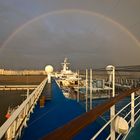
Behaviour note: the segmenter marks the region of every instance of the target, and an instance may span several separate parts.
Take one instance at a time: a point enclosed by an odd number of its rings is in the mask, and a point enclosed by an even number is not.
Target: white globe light
[[[123,118],[119,116],[117,116],[114,121],[114,127],[116,132],[120,134],[121,133],[122,134],[126,134],[128,132],[129,126],[127,121]]]
[[[106,68],[107,71],[109,71],[113,70],[114,66],[110,65],[109,64]]]
[[[115,67],[112,65],[108,65],[106,68],[108,74],[112,74],[114,72],[112,72]]]
[[[48,74],[53,72],[53,67],[51,65],[47,65],[45,68],[45,70]]]

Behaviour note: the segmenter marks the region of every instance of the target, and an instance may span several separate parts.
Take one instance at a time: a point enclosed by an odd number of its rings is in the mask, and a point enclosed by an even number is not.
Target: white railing
[[[138,115],[136,114],[140,112],[140,108],[136,110],[136,106],[137,108],[139,104],[140,106],[140,102],[136,102],[138,103],[135,102],[140,98],[140,95],[138,95],[135,99],[135,93],[131,93],[131,101],[127,104],[120,110],[116,113],[114,117],[109,120],[93,137],[92,136],[92,140],[95,140],[103,131],[104,130],[109,126],[110,128],[109,124],[110,126],[112,121],[113,122],[118,115],[120,114],[129,107],[130,112],[129,110],[123,117],[125,119],[129,116],[131,117],[129,118],[131,119],[127,120],[128,124],[130,127],[129,126],[129,130],[126,135],[122,134],[116,135],[115,140],[119,140],[120,137],[124,137],[121,139],[126,139],[126,138],[131,130],[135,125],[136,121],[140,118],[140,114],[136,119],[135,116]],[[107,140],[111,139],[111,132],[106,139]]]
[[[35,104],[36,104],[39,97],[47,81],[47,78],[45,78],[41,84],[36,88],[22,104],[16,109],[10,117],[0,128],[0,139],[4,138],[10,140],[15,139],[19,137],[20,137],[22,128],[27,126],[27,123],[26,125],[28,118],[29,120],[30,115],[33,111],[34,106],[35,108]]]
[[[38,85],[0,85],[0,90],[29,90],[27,89],[31,90],[35,89]]]
[[[0,75],[46,75],[46,72],[43,70],[10,70],[0,69]]]

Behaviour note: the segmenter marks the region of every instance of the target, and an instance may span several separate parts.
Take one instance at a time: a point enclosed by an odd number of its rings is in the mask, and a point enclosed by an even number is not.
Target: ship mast
[[[63,63],[61,63],[63,68],[63,70],[61,71],[66,72],[68,69],[68,65],[71,64],[66,61],[69,59],[65,58]]]

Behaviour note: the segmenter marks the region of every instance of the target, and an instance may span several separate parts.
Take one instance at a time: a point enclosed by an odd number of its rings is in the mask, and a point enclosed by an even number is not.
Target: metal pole
[[[48,83],[51,83],[51,74],[49,72],[48,77]]]
[[[109,79],[112,84],[112,97],[116,96],[115,95],[115,67],[111,65],[110,65],[106,67],[106,69],[109,75]],[[114,120],[111,121],[110,132],[111,140],[115,140],[115,133],[114,124]],[[115,105],[113,105],[110,109],[110,119],[113,119],[115,116]]]
[[[90,111],[92,108],[92,87],[93,89],[92,84],[92,69],[90,69]]]
[[[79,73],[79,69],[78,72],[78,89],[77,98],[77,102],[79,102],[79,76],[80,78]]]
[[[113,88],[112,86],[113,89],[112,96],[115,97],[115,67],[113,67],[113,73],[112,82],[113,82],[112,84]]]
[[[131,127],[134,127],[134,104],[135,106],[134,102],[134,98],[135,94],[134,91],[131,95]]]
[[[27,99],[29,96],[29,87],[27,90]]]
[[[86,113],[88,110],[88,70],[86,68]]]
[[[115,68],[116,67],[112,66],[112,97],[116,96],[115,95]],[[111,140],[115,140],[115,136],[114,123],[114,119],[111,123]],[[113,105],[110,109],[110,119],[112,119],[115,115],[115,105]]]

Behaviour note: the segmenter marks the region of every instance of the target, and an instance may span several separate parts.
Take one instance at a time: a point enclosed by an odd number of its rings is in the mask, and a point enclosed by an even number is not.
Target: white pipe
[[[51,83],[51,73],[49,73],[48,76],[48,83]]]
[[[92,69],[90,69],[90,111],[92,108]]]
[[[135,106],[134,101],[135,94],[133,92],[131,95],[131,127],[134,127],[134,104]]]
[[[88,110],[88,70],[86,68],[86,113]]]
[[[78,89],[77,98],[77,102],[79,102],[79,76],[80,78],[79,73],[79,69],[78,72]]]
[[[116,96],[115,95],[115,67],[111,65],[108,65],[106,68],[107,72],[109,75],[109,80],[111,81],[112,85],[112,97]],[[115,140],[115,136],[114,123],[114,119],[111,123],[110,131],[111,135],[111,140]],[[110,109],[110,119],[114,118],[115,114],[115,105],[113,105]]]
[[[112,82],[112,97],[116,96],[115,95],[115,67],[113,66],[109,67],[112,69],[112,72],[109,74],[112,75],[112,80],[111,78]],[[112,120],[111,125],[110,131],[111,135],[111,140],[115,140],[115,135],[114,124],[114,120]],[[114,118],[115,114],[115,105],[113,105],[110,109],[110,119]]]

